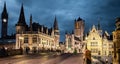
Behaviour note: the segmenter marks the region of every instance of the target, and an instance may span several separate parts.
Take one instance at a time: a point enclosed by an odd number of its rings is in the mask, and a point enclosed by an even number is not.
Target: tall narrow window
[[[71,47],[71,38],[69,38],[68,41],[68,47]]]
[[[41,41],[39,37],[38,39],[38,43],[41,44]]]
[[[32,42],[35,43],[37,43],[37,35],[34,35],[32,38]]]
[[[24,38],[24,43],[28,43],[28,35],[25,35]]]

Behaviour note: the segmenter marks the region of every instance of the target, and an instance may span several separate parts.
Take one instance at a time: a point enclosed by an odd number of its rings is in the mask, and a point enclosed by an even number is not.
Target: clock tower
[[[2,24],[1,31],[1,38],[6,38],[7,36],[7,31],[8,19],[8,15],[6,7],[6,3],[4,3],[4,7],[1,15]]]

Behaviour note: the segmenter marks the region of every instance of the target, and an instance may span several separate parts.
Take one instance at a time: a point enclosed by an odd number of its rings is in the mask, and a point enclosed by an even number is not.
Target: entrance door
[[[28,54],[30,50],[30,48],[29,47],[25,47],[25,52]]]
[[[36,53],[37,51],[37,47],[33,47],[33,53]]]

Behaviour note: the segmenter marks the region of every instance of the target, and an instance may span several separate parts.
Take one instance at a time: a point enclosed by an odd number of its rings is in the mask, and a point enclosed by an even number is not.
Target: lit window
[[[91,42],[91,46],[98,46],[98,43],[96,42]]]
[[[24,43],[28,43],[28,36],[26,34],[24,37]]]
[[[91,52],[94,53],[98,53],[98,50],[96,49],[91,49]]]
[[[32,38],[32,42],[35,43],[37,43],[37,36],[35,34]]]

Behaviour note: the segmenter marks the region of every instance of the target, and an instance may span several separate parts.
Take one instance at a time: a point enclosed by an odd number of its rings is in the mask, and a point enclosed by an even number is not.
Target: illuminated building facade
[[[76,21],[75,19],[74,27],[74,31],[71,33],[67,33],[66,31],[65,38],[65,45],[66,47],[65,52],[68,53],[72,53],[77,52],[78,53],[82,53],[83,40],[84,30],[84,20],[79,17]]]
[[[98,23],[98,28],[94,27],[96,26],[94,24],[88,35],[87,37],[86,35],[86,43],[88,50],[92,51],[91,52],[91,55],[98,56],[107,56],[112,55],[113,49],[113,43],[111,39],[109,34],[108,34],[106,30],[103,34],[102,31],[101,29],[100,31],[100,27]]]
[[[32,22],[32,14],[30,17],[30,21],[29,26],[27,25],[25,20],[24,11],[23,5],[21,6],[21,10],[20,14],[19,19],[16,25],[16,47],[17,49],[22,48],[25,52],[27,49],[31,51],[47,50],[55,50],[59,49],[59,40],[60,36],[59,33],[58,25],[56,17],[55,16],[54,24],[53,28],[48,28],[44,26],[39,24],[39,23]]]
[[[113,39],[114,47],[113,60],[113,64],[120,64],[120,18],[117,18],[116,21],[116,29],[117,30],[113,31]]]
[[[106,30],[103,34],[102,39],[102,43],[103,41],[102,46],[102,56],[112,56],[113,52],[113,43],[112,39],[113,39],[107,32]]]

